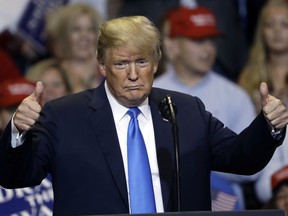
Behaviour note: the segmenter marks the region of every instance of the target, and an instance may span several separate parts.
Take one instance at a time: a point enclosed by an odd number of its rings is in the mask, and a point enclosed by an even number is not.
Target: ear
[[[158,63],[153,66],[154,67],[153,70],[154,70],[153,73],[155,74],[157,71],[158,67]]]
[[[169,61],[170,59],[170,61],[174,60],[175,56],[177,56],[179,51],[178,44],[176,43],[178,43],[177,39],[168,37],[166,37],[163,42],[164,48],[163,46],[165,54]]]
[[[106,77],[106,71],[105,66],[103,62],[98,62],[99,69],[101,74],[105,77]]]

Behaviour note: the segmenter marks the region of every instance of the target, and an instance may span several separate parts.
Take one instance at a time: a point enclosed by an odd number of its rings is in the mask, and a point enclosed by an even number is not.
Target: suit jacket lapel
[[[123,200],[129,209],[126,181],[124,168],[122,156],[120,147],[117,135],[117,133],[114,121],[112,111],[107,98],[104,86],[104,81],[100,86],[94,90],[93,97],[90,104],[94,110],[91,116],[91,122],[95,130],[96,135],[98,140],[97,140],[100,144],[102,149],[110,168],[116,184],[120,193],[122,194]]]

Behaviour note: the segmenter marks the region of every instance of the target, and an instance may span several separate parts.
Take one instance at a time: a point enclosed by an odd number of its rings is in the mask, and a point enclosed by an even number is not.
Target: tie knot
[[[128,115],[132,118],[137,118],[138,114],[139,116],[140,111],[138,107],[135,107],[131,108],[127,111]]]

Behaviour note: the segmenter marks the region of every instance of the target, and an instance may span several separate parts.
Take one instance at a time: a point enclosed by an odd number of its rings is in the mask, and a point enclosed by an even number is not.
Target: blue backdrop
[[[53,212],[53,192],[51,180],[50,176],[42,181],[41,185],[37,186],[18,189],[6,189],[0,186],[0,215],[2,216],[6,215],[21,216],[34,216],[38,215],[45,216],[52,216]]]

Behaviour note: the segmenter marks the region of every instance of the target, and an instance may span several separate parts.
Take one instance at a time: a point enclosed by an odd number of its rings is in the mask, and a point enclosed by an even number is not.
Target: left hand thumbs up
[[[262,109],[268,102],[269,92],[267,84],[264,82],[263,81],[260,85],[260,89],[261,101]]]
[[[263,112],[267,120],[272,127],[278,129],[286,126],[288,122],[288,113],[283,103],[277,98],[269,94],[268,85],[264,82],[260,83],[260,87],[261,103]]]

